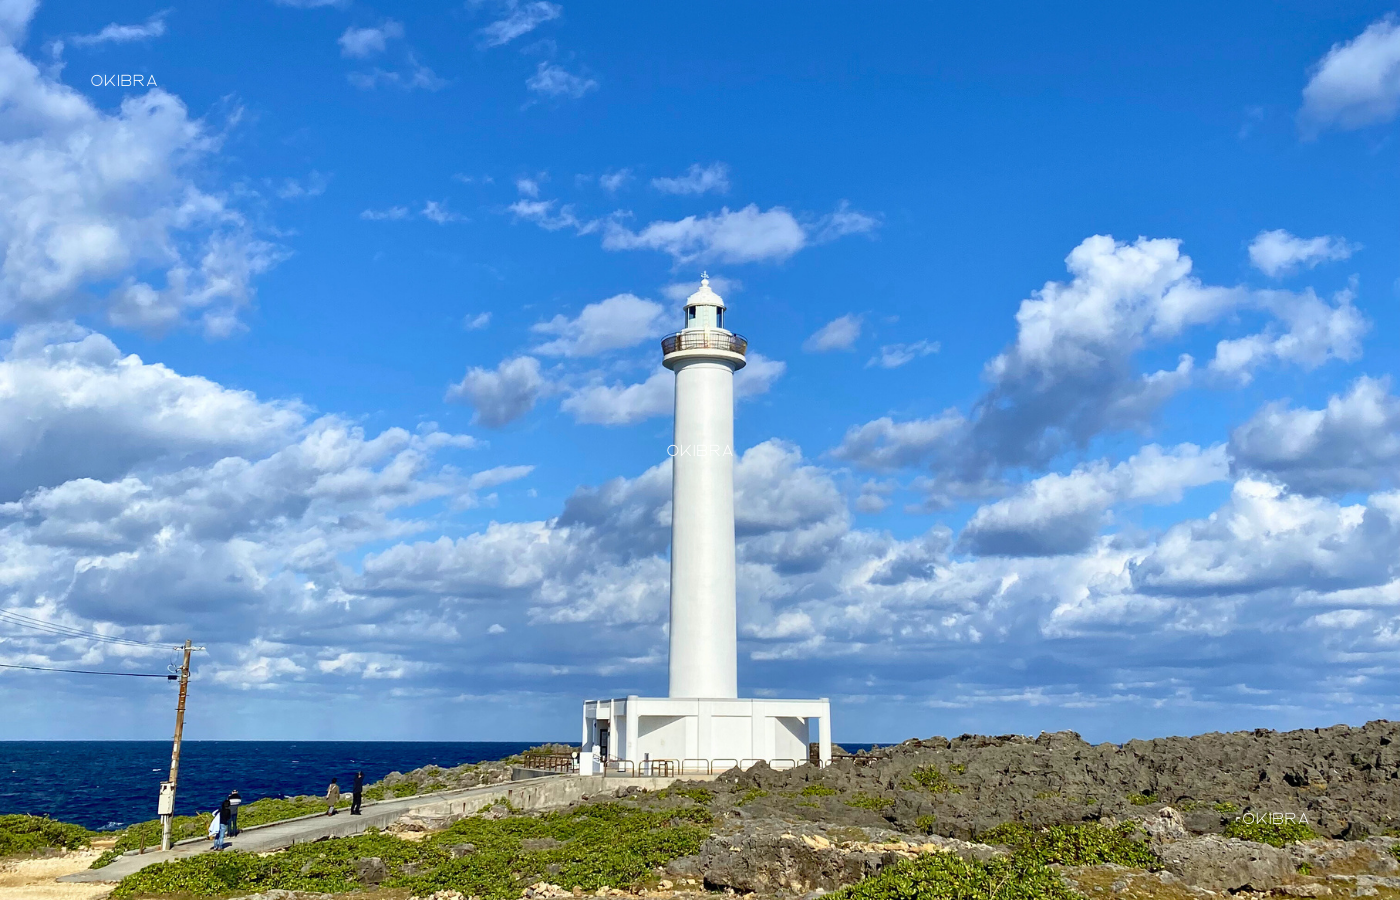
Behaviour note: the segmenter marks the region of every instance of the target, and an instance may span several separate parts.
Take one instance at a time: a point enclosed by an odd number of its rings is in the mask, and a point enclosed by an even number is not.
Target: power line
[[[158,647],[164,649],[176,649],[173,644],[142,641],[106,635],[71,626],[30,617],[8,609],[0,609],[0,620],[59,636],[84,639],[122,645],[144,647]]]
[[[161,678],[169,680],[176,680],[179,676],[170,674],[146,673],[111,672],[42,667],[0,663],[0,668],[18,669],[38,671],[93,675],[129,677],[148,677]]]

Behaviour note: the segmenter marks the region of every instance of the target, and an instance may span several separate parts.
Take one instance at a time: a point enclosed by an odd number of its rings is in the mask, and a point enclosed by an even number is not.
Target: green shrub
[[[709,804],[714,800],[714,795],[710,790],[703,788],[696,787],[694,788],[673,789],[673,793],[678,796],[684,797],[701,804]]]
[[[751,788],[744,793],[739,799],[736,804],[741,806],[761,798],[769,796],[769,792],[758,788]]]
[[[917,830],[926,835],[932,834],[934,830],[936,819],[933,814],[918,816],[915,821],[915,826]]]
[[[985,862],[963,859],[952,853],[933,853],[900,862],[859,883],[828,895],[831,900],[1081,900],[1064,883],[1054,870],[1025,857],[998,858]]]
[[[1297,873],[1301,875],[1309,876],[1313,874],[1312,866],[1307,862],[1299,863],[1296,869]]]
[[[884,810],[893,807],[895,802],[893,798],[875,795],[870,795],[859,791],[852,797],[844,801],[848,806],[876,811]]]
[[[800,793],[803,797],[834,796],[839,792],[834,789],[820,783],[813,783],[803,787]]]
[[[1005,823],[978,837],[981,842],[1010,846],[1016,855],[1028,857],[1041,864],[1084,865],[1114,864],[1152,870],[1161,869],[1161,862],[1149,848],[1135,839],[1137,828],[1132,822],[1111,828],[1095,823],[1050,826],[1036,830],[1020,823]]]
[[[195,897],[283,889],[336,893],[355,889],[355,860],[378,856],[390,871],[385,888],[405,888],[418,895],[451,888],[487,900],[516,900],[524,886],[543,880],[593,891],[601,887],[629,887],[670,860],[697,852],[709,834],[710,812],[702,807],[644,811],[615,804],[601,804],[537,816],[514,816],[497,820],[471,817],[419,844],[379,833],[297,845],[267,857],[231,851],[219,854],[203,854],[148,867],[122,881],[111,895],[115,899],[173,892]],[[551,849],[525,851],[521,841],[530,838],[552,838],[559,843]],[[476,851],[453,860],[451,846],[471,842]]]
[[[1238,806],[1234,803],[1229,801],[1222,801],[1213,805],[1214,810],[1223,815],[1232,815],[1236,814],[1240,811]]]
[[[1131,804],[1137,806],[1144,806],[1159,802],[1159,795],[1155,792],[1143,792],[1141,793],[1129,795],[1128,799]]]
[[[1309,825],[1299,822],[1284,822],[1275,824],[1271,822],[1247,822],[1238,817],[1229,822],[1224,830],[1224,836],[1268,844],[1280,848],[1289,843],[1312,839],[1318,836]]]
[[[911,772],[910,779],[904,783],[905,789],[912,790],[921,788],[932,793],[960,793],[959,789],[935,765],[919,766]]]
[[[75,850],[89,846],[91,835],[85,828],[44,817],[19,814],[0,815],[0,856],[24,854],[47,849]]]

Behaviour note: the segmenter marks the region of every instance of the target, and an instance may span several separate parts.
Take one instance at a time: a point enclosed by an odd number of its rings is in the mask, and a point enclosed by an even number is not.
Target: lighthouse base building
[[[764,761],[777,768],[809,762],[829,763],[831,756],[830,704],[827,699],[740,699],[737,688],[736,577],[733,468],[733,374],[746,364],[747,340],[724,327],[725,304],[703,277],[699,290],[686,300],[685,329],[662,340],[663,364],[676,373],[674,443],[672,447],[672,518],[669,655],[670,697],[631,697],[584,702],[580,767],[589,771],[606,761],[610,768],[660,774],[717,771]]]
[[[588,701],[584,703],[582,745],[585,755],[600,764],[606,761],[626,761],[640,773],[669,766],[672,774],[701,771],[721,772],[734,766],[747,767],[761,760],[778,769],[807,762],[831,762],[830,705],[828,700],[656,698],[631,696],[619,699]]]

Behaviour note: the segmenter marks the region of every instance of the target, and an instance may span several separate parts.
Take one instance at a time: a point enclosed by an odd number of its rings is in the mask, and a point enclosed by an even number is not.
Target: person
[[[361,815],[361,809],[364,780],[364,776],[362,771],[356,771],[352,786],[352,802],[350,812],[351,815]]]
[[[214,846],[214,851],[221,851],[225,848],[228,831],[232,816],[232,807],[229,799],[225,798],[217,811],[218,831]]]
[[[337,780],[333,778],[329,784],[326,796],[328,807],[327,815],[332,816],[336,814],[336,807],[340,798],[340,789],[338,785]]]
[[[229,828],[229,836],[236,836],[239,834],[238,821],[239,808],[241,804],[241,798],[238,791],[235,788],[228,796],[228,801],[232,810]]]

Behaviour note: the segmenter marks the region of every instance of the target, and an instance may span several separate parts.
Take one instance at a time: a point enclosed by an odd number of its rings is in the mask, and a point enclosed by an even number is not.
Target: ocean
[[[406,771],[431,764],[446,767],[506,757],[545,742],[318,742],[184,741],[182,750],[176,811],[181,816],[214,809],[231,790],[237,789],[244,801],[301,794],[322,795],[333,776],[346,786],[356,770],[364,771],[367,784],[395,771]],[[0,814],[23,813],[48,816],[97,830],[117,829],[138,821],[156,818],[159,784],[168,777],[171,747],[170,741],[132,742],[0,741]]]

